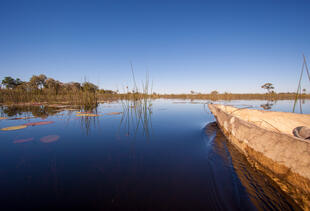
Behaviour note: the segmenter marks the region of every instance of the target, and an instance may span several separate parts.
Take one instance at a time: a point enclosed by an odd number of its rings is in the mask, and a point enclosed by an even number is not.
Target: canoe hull
[[[303,208],[310,211],[310,143],[299,139],[289,135],[267,130],[249,122],[237,117],[230,113],[225,112],[219,105],[213,104],[209,104],[209,109],[214,115],[221,130],[229,141],[240,151],[245,155],[249,162],[257,168],[262,171],[272,179]]]

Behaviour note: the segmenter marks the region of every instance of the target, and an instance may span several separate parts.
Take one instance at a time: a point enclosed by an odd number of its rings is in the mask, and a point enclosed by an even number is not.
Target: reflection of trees
[[[13,116],[25,114],[31,114],[36,117],[46,118],[47,117],[51,115],[54,115],[62,111],[56,108],[45,106],[3,106],[1,110],[2,112],[8,116]]]
[[[268,101],[267,102],[266,104],[261,104],[260,107],[261,107],[265,110],[270,110],[274,104],[272,102]]]
[[[122,101],[123,112],[120,124],[120,128],[123,127],[126,131],[126,136],[130,136],[131,135],[136,136],[139,130],[141,130],[142,134],[143,135],[147,137],[151,136],[152,122],[151,118],[152,112],[152,104],[150,99],[144,98],[146,99],[132,100],[126,100]]]
[[[91,117],[87,116],[78,117],[80,118],[81,127],[86,129],[86,134],[87,136],[90,132],[91,128],[96,128],[96,125],[99,124],[99,120],[98,117]],[[94,113],[98,113],[96,112],[98,111],[94,112]]]

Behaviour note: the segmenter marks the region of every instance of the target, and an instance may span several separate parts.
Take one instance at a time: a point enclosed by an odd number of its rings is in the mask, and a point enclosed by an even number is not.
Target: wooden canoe
[[[310,127],[310,115],[306,114],[299,114],[284,112],[277,112],[248,109],[243,109],[217,104],[209,104],[208,107],[215,117],[221,130],[229,141],[242,153],[247,157],[248,161],[271,178],[305,210],[310,210],[310,141],[303,139],[294,136],[293,131],[296,127],[305,126]]]

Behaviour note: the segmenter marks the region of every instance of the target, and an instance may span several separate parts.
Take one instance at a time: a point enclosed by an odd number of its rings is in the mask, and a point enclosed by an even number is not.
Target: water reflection
[[[97,118],[99,117],[93,116],[95,117],[87,116],[81,116],[76,118],[80,120],[81,127],[85,129],[86,133],[86,135],[89,135],[92,128],[96,128],[100,123],[99,119]]]
[[[275,104],[271,102],[273,101],[267,101],[267,103],[263,104],[262,104],[259,106],[265,110],[269,110],[273,108],[271,107]]]
[[[1,109],[1,114],[4,115],[4,114],[8,116],[9,117],[20,115],[22,115],[26,117],[23,119],[30,118],[30,116],[31,116],[43,118],[43,119],[48,117],[49,116],[57,114],[63,111],[58,108],[51,107],[47,106],[2,106]],[[14,118],[14,120],[21,119],[19,118]]]
[[[231,176],[231,181],[227,178],[223,179],[222,173],[217,174],[215,183],[221,186],[226,185],[226,190],[221,187],[219,188],[219,192],[223,193],[222,197],[228,197],[239,195],[240,199],[233,199],[229,206],[230,207],[234,204],[241,206],[242,201],[242,197],[249,198],[254,206],[260,210],[301,210],[301,208],[269,178],[250,164],[246,159],[225,137],[215,122],[209,124],[205,127],[206,141],[206,145],[212,155],[210,157],[220,156],[226,167],[226,174]],[[214,164],[214,171],[218,171],[218,165]],[[220,159],[213,159],[212,162],[217,161]],[[225,199],[225,203],[229,204],[227,199]],[[241,183],[243,188],[238,187]],[[231,166],[231,171],[228,170]]]
[[[147,99],[139,99],[137,100],[125,100],[121,101],[122,109],[121,111],[103,113],[98,111],[98,106],[91,107],[87,109],[82,109],[78,107],[74,108],[66,106],[47,106],[43,105],[19,106],[4,106],[0,107],[1,116],[8,116],[2,119],[7,119],[7,117],[14,117],[12,118],[8,118],[10,120],[26,120],[39,117],[40,118],[45,119],[51,116],[61,116],[64,121],[69,125],[71,120],[75,121],[77,120],[80,122],[81,128],[85,129],[86,135],[89,135],[92,128],[97,128],[100,123],[100,117],[107,115],[110,116],[116,116],[121,115],[121,119],[119,125],[119,133],[128,136],[136,136],[139,131],[143,133],[141,134],[149,138],[152,130],[152,124],[151,120],[152,112],[152,104],[151,100]],[[42,122],[29,122],[23,125],[30,126],[41,125],[46,124],[55,123],[52,121],[46,121]],[[66,113],[62,112],[66,111]]]
[[[124,101],[120,104],[102,106],[92,110],[82,110],[63,108],[55,108],[58,113],[44,112],[53,115],[45,121],[54,121],[54,124],[42,125],[41,121],[29,121],[40,125],[23,130],[8,132],[0,131],[0,185],[2,189],[0,196],[3,202],[0,206],[3,210],[33,210],[48,207],[57,209],[65,207],[70,209],[79,208],[106,210],[116,209],[121,210],[159,210],[163,209],[172,210],[258,210],[268,209],[281,210],[299,209],[290,198],[286,195],[263,174],[253,168],[247,161],[234,147],[230,145],[214,123],[208,124],[202,132],[200,127],[207,121],[212,121],[213,115],[206,116],[200,105],[193,105],[189,103],[185,105],[175,105],[170,101],[165,104],[155,102],[154,107],[151,101]],[[2,128],[20,123],[25,124],[24,120],[9,121],[1,119]],[[96,113],[102,116],[88,117],[76,117],[78,112]],[[114,134],[118,132],[122,135],[121,140],[131,140],[122,141]],[[244,105],[251,102],[235,102],[239,105]],[[153,141],[145,141],[146,137],[151,137]],[[259,101],[254,106],[258,106],[263,103]],[[206,106],[203,107],[209,112]],[[156,133],[152,132],[153,127]]]
[[[120,132],[122,128],[123,129],[125,130],[125,135],[128,136],[133,136],[135,137],[139,131],[142,132],[142,135],[148,137],[152,134],[152,103],[150,99],[143,99],[141,100],[124,100],[120,103],[122,103],[122,110],[123,108],[122,117],[120,123]]]

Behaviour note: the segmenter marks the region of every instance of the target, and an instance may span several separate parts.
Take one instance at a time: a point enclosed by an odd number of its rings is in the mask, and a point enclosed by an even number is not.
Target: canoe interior
[[[293,136],[293,131],[296,127],[305,126],[310,127],[310,114],[300,114],[285,112],[277,112],[258,110],[242,108],[236,108],[232,106],[217,105],[221,110],[231,115],[239,118],[243,120],[254,124],[259,127],[272,131],[287,134]]]

